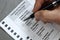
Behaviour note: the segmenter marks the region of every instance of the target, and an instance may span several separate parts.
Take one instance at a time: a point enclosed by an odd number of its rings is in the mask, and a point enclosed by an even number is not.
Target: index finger
[[[35,6],[34,7],[33,12],[35,12],[39,10],[40,7],[41,9],[41,6],[44,2],[44,0],[36,0]]]
[[[35,6],[34,7],[33,12],[37,12],[41,7],[44,2],[48,2],[48,3],[54,0],[36,0]]]

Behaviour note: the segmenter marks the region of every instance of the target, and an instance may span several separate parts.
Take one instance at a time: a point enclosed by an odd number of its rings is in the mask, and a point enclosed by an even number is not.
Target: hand
[[[35,6],[33,10],[34,13],[35,11],[35,18],[37,21],[41,20],[45,22],[51,22],[60,23],[60,7],[59,5],[56,9],[49,11],[51,10],[42,10],[38,11],[39,9],[40,7],[41,9],[41,5],[46,1],[49,2],[52,0],[36,0],[36,2]]]

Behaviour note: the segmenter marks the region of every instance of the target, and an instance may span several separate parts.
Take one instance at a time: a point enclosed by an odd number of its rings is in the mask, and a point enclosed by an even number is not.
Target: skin
[[[35,17],[36,21],[40,21],[41,20],[46,23],[49,22],[56,22],[54,23],[60,24],[60,6],[59,6],[53,10],[39,10],[40,7],[41,9],[41,5],[45,2],[49,2],[53,0],[36,0],[35,6],[34,7],[33,12],[35,12]]]

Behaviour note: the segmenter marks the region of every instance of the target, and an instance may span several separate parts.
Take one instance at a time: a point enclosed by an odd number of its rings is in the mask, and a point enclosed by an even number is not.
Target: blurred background
[[[0,0],[0,21],[8,15],[18,4],[22,1],[24,0]],[[11,38],[4,30],[0,28],[0,40],[15,40]]]

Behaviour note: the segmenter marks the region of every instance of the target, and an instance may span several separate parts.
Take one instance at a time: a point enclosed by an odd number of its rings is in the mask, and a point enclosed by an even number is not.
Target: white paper
[[[16,40],[21,40],[22,37],[23,39],[24,40],[51,40],[55,39],[53,40],[57,39],[57,40],[59,39],[60,37],[60,36],[57,37],[59,37],[58,39],[56,38],[57,36],[58,35],[60,35],[59,33],[60,33],[60,30],[58,30],[57,25],[58,24],[49,23],[45,24],[41,21],[38,22],[38,23],[34,20],[36,19],[30,19],[26,21],[23,21],[23,20],[33,13],[32,10],[34,6],[35,2],[34,0],[23,0],[10,14],[5,18],[2,20],[0,24],[3,29],[13,38]],[[9,26],[11,28],[12,29],[8,30]],[[5,23],[4,24],[2,23],[4,20]],[[7,23],[8,26],[7,27],[5,26]],[[13,34],[16,32],[16,35]],[[29,36],[29,39],[26,38]],[[13,32],[10,31],[13,30]],[[55,27],[55,25],[56,25],[56,26]]]

